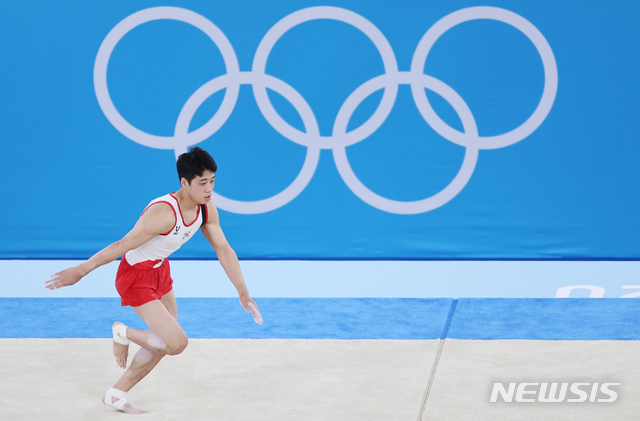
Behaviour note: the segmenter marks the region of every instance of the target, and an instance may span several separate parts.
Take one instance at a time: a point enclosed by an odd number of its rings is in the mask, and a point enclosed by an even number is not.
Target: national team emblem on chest
[[[190,235],[190,231],[186,231],[183,236],[182,238],[183,240],[188,239]]]

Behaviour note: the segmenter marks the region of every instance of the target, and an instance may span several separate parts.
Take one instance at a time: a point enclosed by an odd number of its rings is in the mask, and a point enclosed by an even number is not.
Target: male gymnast
[[[116,276],[116,287],[120,296],[122,306],[131,306],[150,329],[145,331],[130,328],[119,322],[115,322],[112,327],[114,356],[118,365],[126,370],[117,382],[101,397],[104,404],[128,414],[140,414],[145,412],[134,408],[126,400],[125,394],[152,370],[164,356],[180,354],[187,347],[188,339],[177,319],[177,305],[171,279],[168,257],[193,236],[199,227],[213,248],[228,277],[238,291],[240,303],[247,312],[251,312],[256,322],[263,323],[256,303],[249,295],[236,254],[227,241],[219,223],[218,211],[211,199],[217,165],[209,153],[198,147],[193,147],[190,151],[179,156],[176,164],[181,186],[177,192],[165,195],[150,202],[131,231],[120,240],[103,249],[81,264],[54,274],[44,285],[51,290],[72,285],[95,269],[122,257]],[[141,347],[127,368],[128,349],[131,340]]]

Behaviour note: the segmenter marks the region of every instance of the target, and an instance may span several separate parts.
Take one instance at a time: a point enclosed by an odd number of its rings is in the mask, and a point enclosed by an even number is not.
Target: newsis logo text
[[[606,403],[615,402],[618,397],[618,393],[610,388],[617,386],[619,387],[622,383],[582,383],[578,382],[572,383],[522,382],[524,383],[508,383],[508,385],[501,383],[494,383],[490,398],[491,403],[501,402],[512,403],[510,402],[525,403],[539,402],[544,403],[558,403],[562,402],[575,403],[589,402]]]

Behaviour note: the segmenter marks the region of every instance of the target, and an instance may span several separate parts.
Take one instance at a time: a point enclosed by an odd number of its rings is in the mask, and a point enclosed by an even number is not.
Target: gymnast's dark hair
[[[184,178],[188,181],[189,185],[193,179],[204,174],[205,170],[209,170],[215,173],[217,170],[217,164],[209,153],[199,147],[195,146],[195,147],[190,148],[189,152],[184,153],[179,156],[176,164],[178,175],[180,179]]]

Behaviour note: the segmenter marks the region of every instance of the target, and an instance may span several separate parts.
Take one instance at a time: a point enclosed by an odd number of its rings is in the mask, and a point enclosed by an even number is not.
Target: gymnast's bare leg
[[[188,343],[188,338],[177,320],[177,305],[173,289],[160,299],[149,302],[138,307],[132,307],[151,329],[143,331],[126,327],[126,338],[137,344],[141,347],[132,360],[130,365],[110,391],[114,389],[118,392],[128,392],[154,368],[165,355],[176,355],[181,353],[186,347]],[[114,341],[113,348],[116,361],[120,367],[125,368],[128,351],[128,345],[123,345]],[[128,402],[119,410],[125,413],[132,414],[141,414],[146,412],[135,409]],[[119,399],[115,396],[109,396],[112,405],[106,402],[108,391],[102,398],[102,402],[112,407]]]

